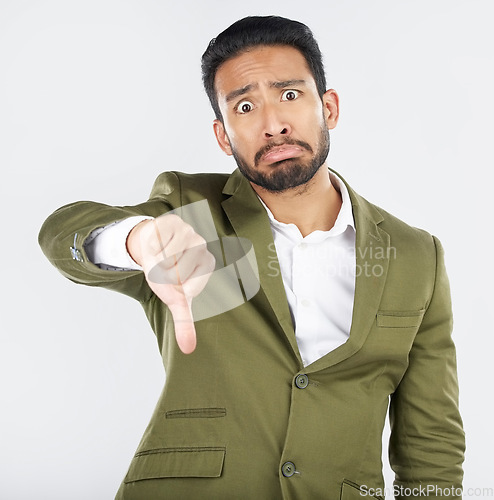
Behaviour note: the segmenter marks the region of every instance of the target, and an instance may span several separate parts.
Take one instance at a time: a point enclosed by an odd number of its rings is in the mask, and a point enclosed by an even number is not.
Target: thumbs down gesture
[[[215,267],[215,257],[208,251],[205,239],[195,232],[193,228],[178,216],[173,214],[165,214],[155,219],[142,221],[133,228],[127,239],[127,247],[130,255],[143,269],[147,281],[151,289],[169,308],[173,318],[177,343],[182,352],[186,354],[193,352],[196,346],[196,334],[191,306],[193,298],[197,296],[205,287]]]

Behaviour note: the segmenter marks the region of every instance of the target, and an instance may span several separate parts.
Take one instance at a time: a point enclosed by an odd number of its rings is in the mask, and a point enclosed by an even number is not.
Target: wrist
[[[147,219],[140,222],[133,227],[129,233],[126,240],[126,248],[129,255],[135,263],[142,267],[142,255],[141,232],[142,230],[147,223],[151,222],[152,219]]]

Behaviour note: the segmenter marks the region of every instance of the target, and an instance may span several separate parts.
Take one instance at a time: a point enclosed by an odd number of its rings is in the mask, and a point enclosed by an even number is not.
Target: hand
[[[153,220],[146,220],[135,226],[130,233],[127,240],[127,247],[131,256],[143,269],[149,286],[160,299],[169,307],[173,318],[177,343],[182,352],[186,354],[193,352],[196,346],[196,336],[191,307],[192,301],[204,288],[215,267],[215,260],[213,255],[207,250],[206,241],[179,217],[173,214],[165,214]]]

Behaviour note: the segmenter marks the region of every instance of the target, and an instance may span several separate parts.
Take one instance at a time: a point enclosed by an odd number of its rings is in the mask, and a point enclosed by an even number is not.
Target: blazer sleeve
[[[142,302],[148,300],[153,294],[146,282],[143,271],[114,271],[104,270],[93,264],[87,256],[84,243],[93,230],[103,227],[131,216],[140,215],[156,217],[173,209],[174,197],[180,198],[177,176],[169,172],[160,176],[155,183],[150,200],[140,205],[116,207],[89,201],[80,201],[61,207],[48,217],[41,228],[38,239],[43,252],[52,264],[66,277],[76,283],[92,286],[99,286],[125,294]]]
[[[397,389],[391,397],[390,406],[391,433],[389,450],[390,464],[395,473],[394,493],[397,499],[419,497],[461,499],[461,488],[463,475],[462,466],[465,448],[464,432],[458,406],[458,389],[455,347],[451,336],[452,328],[452,312],[449,283],[445,270],[443,250],[439,241],[433,237],[436,251],[436,274],[433,294],[409,355],[409,366]],[[450,494],[444,495],[445,489]]]

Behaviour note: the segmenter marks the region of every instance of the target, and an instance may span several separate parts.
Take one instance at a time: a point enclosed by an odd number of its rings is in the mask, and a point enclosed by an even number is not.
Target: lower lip
[[[302,152],[301,148],[295,147],[291,147],[287,148],[283,148],[282,150],[277,150],[269,152],[262,158],[263,161],[269,163],[274,163],[293,158],[301,156]]]

